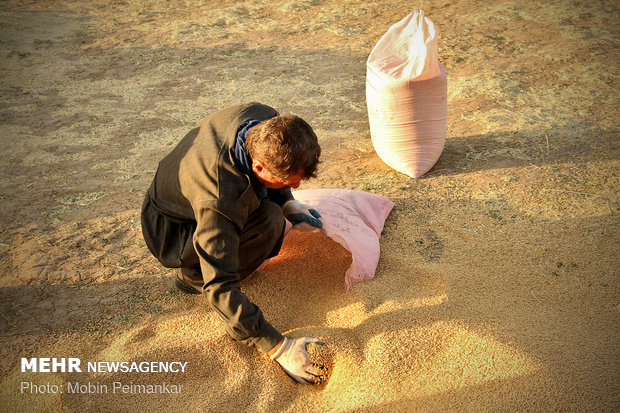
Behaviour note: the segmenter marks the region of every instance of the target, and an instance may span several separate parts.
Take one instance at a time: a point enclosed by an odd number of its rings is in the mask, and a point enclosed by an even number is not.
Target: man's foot
[[[201,294],[201,292],[197,290],[197,289],[187,282],[183,280],[177,275],[175,278],[175,285],[178,289],[187,294]]]

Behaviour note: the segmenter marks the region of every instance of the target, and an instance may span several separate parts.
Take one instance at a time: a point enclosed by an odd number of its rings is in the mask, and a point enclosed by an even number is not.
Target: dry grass
[[[615,411],[620,404],[617,369],[620,286],[618,280],[619,211],[618,10],[614,2],[423,1],[418,4],[440,29],[439,54],[448,74],[449,111],[448,138],[443,155],[428,176],[416,181],[390,170],[377,157],[370,143],[365,102],[365,59],[382,32],[410,11],[411,3],[397,0],[384,2],[311,0],[275,1],[90,1],[35,0],[5,3],[0,8],[0,132],[5,139],[0,168],[0,323],[2,411],[26,411],[45,406],[57,411],[136,410],[174,406],[180,410],[327,411]],[[185,297],[171,290],[171,272],[158,266],[141,241],[138,216],[143,194],[159,161],[193,124],[214,108],[253,99],[306,118],[316,129],[324,151],[319,177],[304,188],[360,188],[390,197],[396,205],[384,228],[381,260],[374,280],[343,293],[340,275],[350,262],[344,249],[320,239],[301,240],[242,287],[278,328],[290,335],[321,337],[334,357],[331,377],[323,387],[296,386],[275,364],[229,340],[220,322],[199,297]],[[16,371],[18,358],[44,354],[89,359],[180,359],[191,363],[190,373],[173,379],[187,387],[184,397],[24,396],[15,391],[21,379],[40,381],[42,376],[20,376]],[[44,381],[63,383],[74,376],[49,374]],[[113,380],[85,375],[80,380]],[[327,266],[317,251],[333,260]],[[155,382],[154,375],[134,380]]]

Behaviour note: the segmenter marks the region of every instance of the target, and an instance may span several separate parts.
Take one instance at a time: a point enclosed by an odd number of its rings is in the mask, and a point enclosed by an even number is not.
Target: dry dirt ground
[[[340,411],[618,411],[620,407],[620,236],[618,79],[620,10],[616,1],[340,1],[318,0],[264,1],[42,1],[0,1],[0,237],[0,387],[2,411],[84,411],[171,410]],[[228,339],[220,322],[202,299],[176,293],[170,279],[175,272],[161,268],[146,248],[140,233],[139,208],[158,162],[195,123],[215,109],[253,99],[302,116],[314,126],[324,151],[319,176],[304,188],[349,188],[382,194],[396,202],[381,239],[382,254],[375,279],[344,292],[340,280],[286,281],[274,292],[276,268],[244,287],[278,328],[290,334],[313,334],[331,341],[336,354],[332,380],[322,387],[296,386],[273,364]],[[369,134],[365,98],[365,59],[380,36],[415,7],[423,9],[440,30],[439,56],[448,73],[448,140],[438,164],[418,181],[391,170],[374,153]],[[21,356],[120,360],[179,359],[190,363],[190,373],[166,379],[187,386],[183,396],[21,394],[20,381],[60,384],[86,378],[68,374],[18,375]],[[295,295],[311,294],[322,304],[305,317],[296,312]]]

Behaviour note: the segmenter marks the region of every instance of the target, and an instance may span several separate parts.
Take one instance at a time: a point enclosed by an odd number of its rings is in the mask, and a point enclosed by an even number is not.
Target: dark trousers
[[[201,291],[204,282],[200,268],[200,261],[193,246],[193,234],[196,228],[196,221],[185,221],[162,214],[147,194],[142,211],[142,230],[147,245],[153,254],[164,266],[172,268],[181,268],[181,278]],[[239,265],[237,272],[242,280],[252,274],[266,259],[276,256],[279,252],[284,238],[285,222],[280,206],[267,199],[263,199],[257,209],[251,213],[240,235],[239,242]]]

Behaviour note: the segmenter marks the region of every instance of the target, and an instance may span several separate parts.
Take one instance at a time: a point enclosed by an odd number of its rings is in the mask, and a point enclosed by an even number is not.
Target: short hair
[[[272,175],[279,179],[285,179],[294,174],[301,172],[304,179],[315,177],[321,151],[317,137],[310,125],[300,117],[290,114],[283,114],[264,121],[250,129],[246,141],[246,148],[250,157],[261,161]]]

